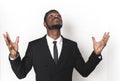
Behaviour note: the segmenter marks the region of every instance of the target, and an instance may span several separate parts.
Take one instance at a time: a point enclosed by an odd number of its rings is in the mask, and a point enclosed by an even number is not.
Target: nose
[[[58,18],[58,15],[53,16],[56,18]]]

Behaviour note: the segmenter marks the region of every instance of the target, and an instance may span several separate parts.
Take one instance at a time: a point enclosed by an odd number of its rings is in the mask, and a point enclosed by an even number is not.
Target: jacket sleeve
[[[76,42],[75,49],[74,48],[75,52],[74,50],[75,56],[75,69],[84,77],[86,77],[92,72],[102,59],[102,58],[101,54],[98,56],[96,55],[94,51],[92,53],[87,62],[84,61],[83,57],[82,57],[77,45],[77,44]],[[101,58],[99,58],[100,56]]]
[[[11,60],[9,56],[9,59],[12,69],[18,78],[21,79],[25,77],[26,77],[27,73],[31,70],[32,66],[32,58],[31,45],[29,44],[25,55],[23,59],[21,60],[20,54],[15,60]]]

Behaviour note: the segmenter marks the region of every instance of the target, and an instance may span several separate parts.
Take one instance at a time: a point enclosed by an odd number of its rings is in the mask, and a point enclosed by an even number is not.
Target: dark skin
[[[45,28],[46,26],[48,36],[49,36],[55,40],[61,36],[61,34],[60,29],[48,29],[50,28],[54,25],[62,24],[62,19],[60,14],[56,12],[54,12],[50,13],[47,17],[46,23],[45,21],[44,23]],[[11,41],[9,34],[6,32],[6,34],[3,34],[6,44],[10,52],[10,56],[13,58],[16,58],[18,51],[18,49],[19,37],[16,37],[16,41],[15,42]],[[97,42],[93,36],[92,38],[93,44],[93,48],[96,55],[102,54],[101,53],[102,51],[106,45],[110,36],[109,37],[109,32],[105,32],[101,40]]]
[[[62,19],[60,14],[55,12],[54,13],[50,13],[47,18],[46,22],[44,22],[44,26],[45,26],[47,30],[47,34],[52,38],[55,40],[61,35],[60,29],[54,29],[50,30],[49,27],[53,26],[51,25],[62,24]]]

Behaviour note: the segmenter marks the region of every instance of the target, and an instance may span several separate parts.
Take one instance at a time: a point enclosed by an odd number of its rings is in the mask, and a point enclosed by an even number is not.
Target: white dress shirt
[[[55,40],[51,38],[51,37],[47,35],[46,37],[48,46],[51,54],[52,58],[54,58],[53,49],[53,45],[54,47],[53,41],[57,41],[57,45],[58,53],[58,58],[59,58],[61,53],[63,42],[63,38],[61,36],[57,39]]]

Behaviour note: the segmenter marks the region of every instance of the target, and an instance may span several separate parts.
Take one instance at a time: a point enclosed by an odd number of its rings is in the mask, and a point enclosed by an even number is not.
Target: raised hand
[[[12,42],[8,33],[7,31],[6,34],[3,34],[6,44],[10,52],[10,56],[13,58],[16,58],[17,57],[18,49],[19,37],[16,37],[16,38],[15,42]]]
[[[92,37],[93,43],[94,52],[98,55],[101,54],[101,53],[103,49],[106,45],[110,36],[109,33],[110,32],[105,32],[102,39],[98,42],[97,43],[94,37]]]

